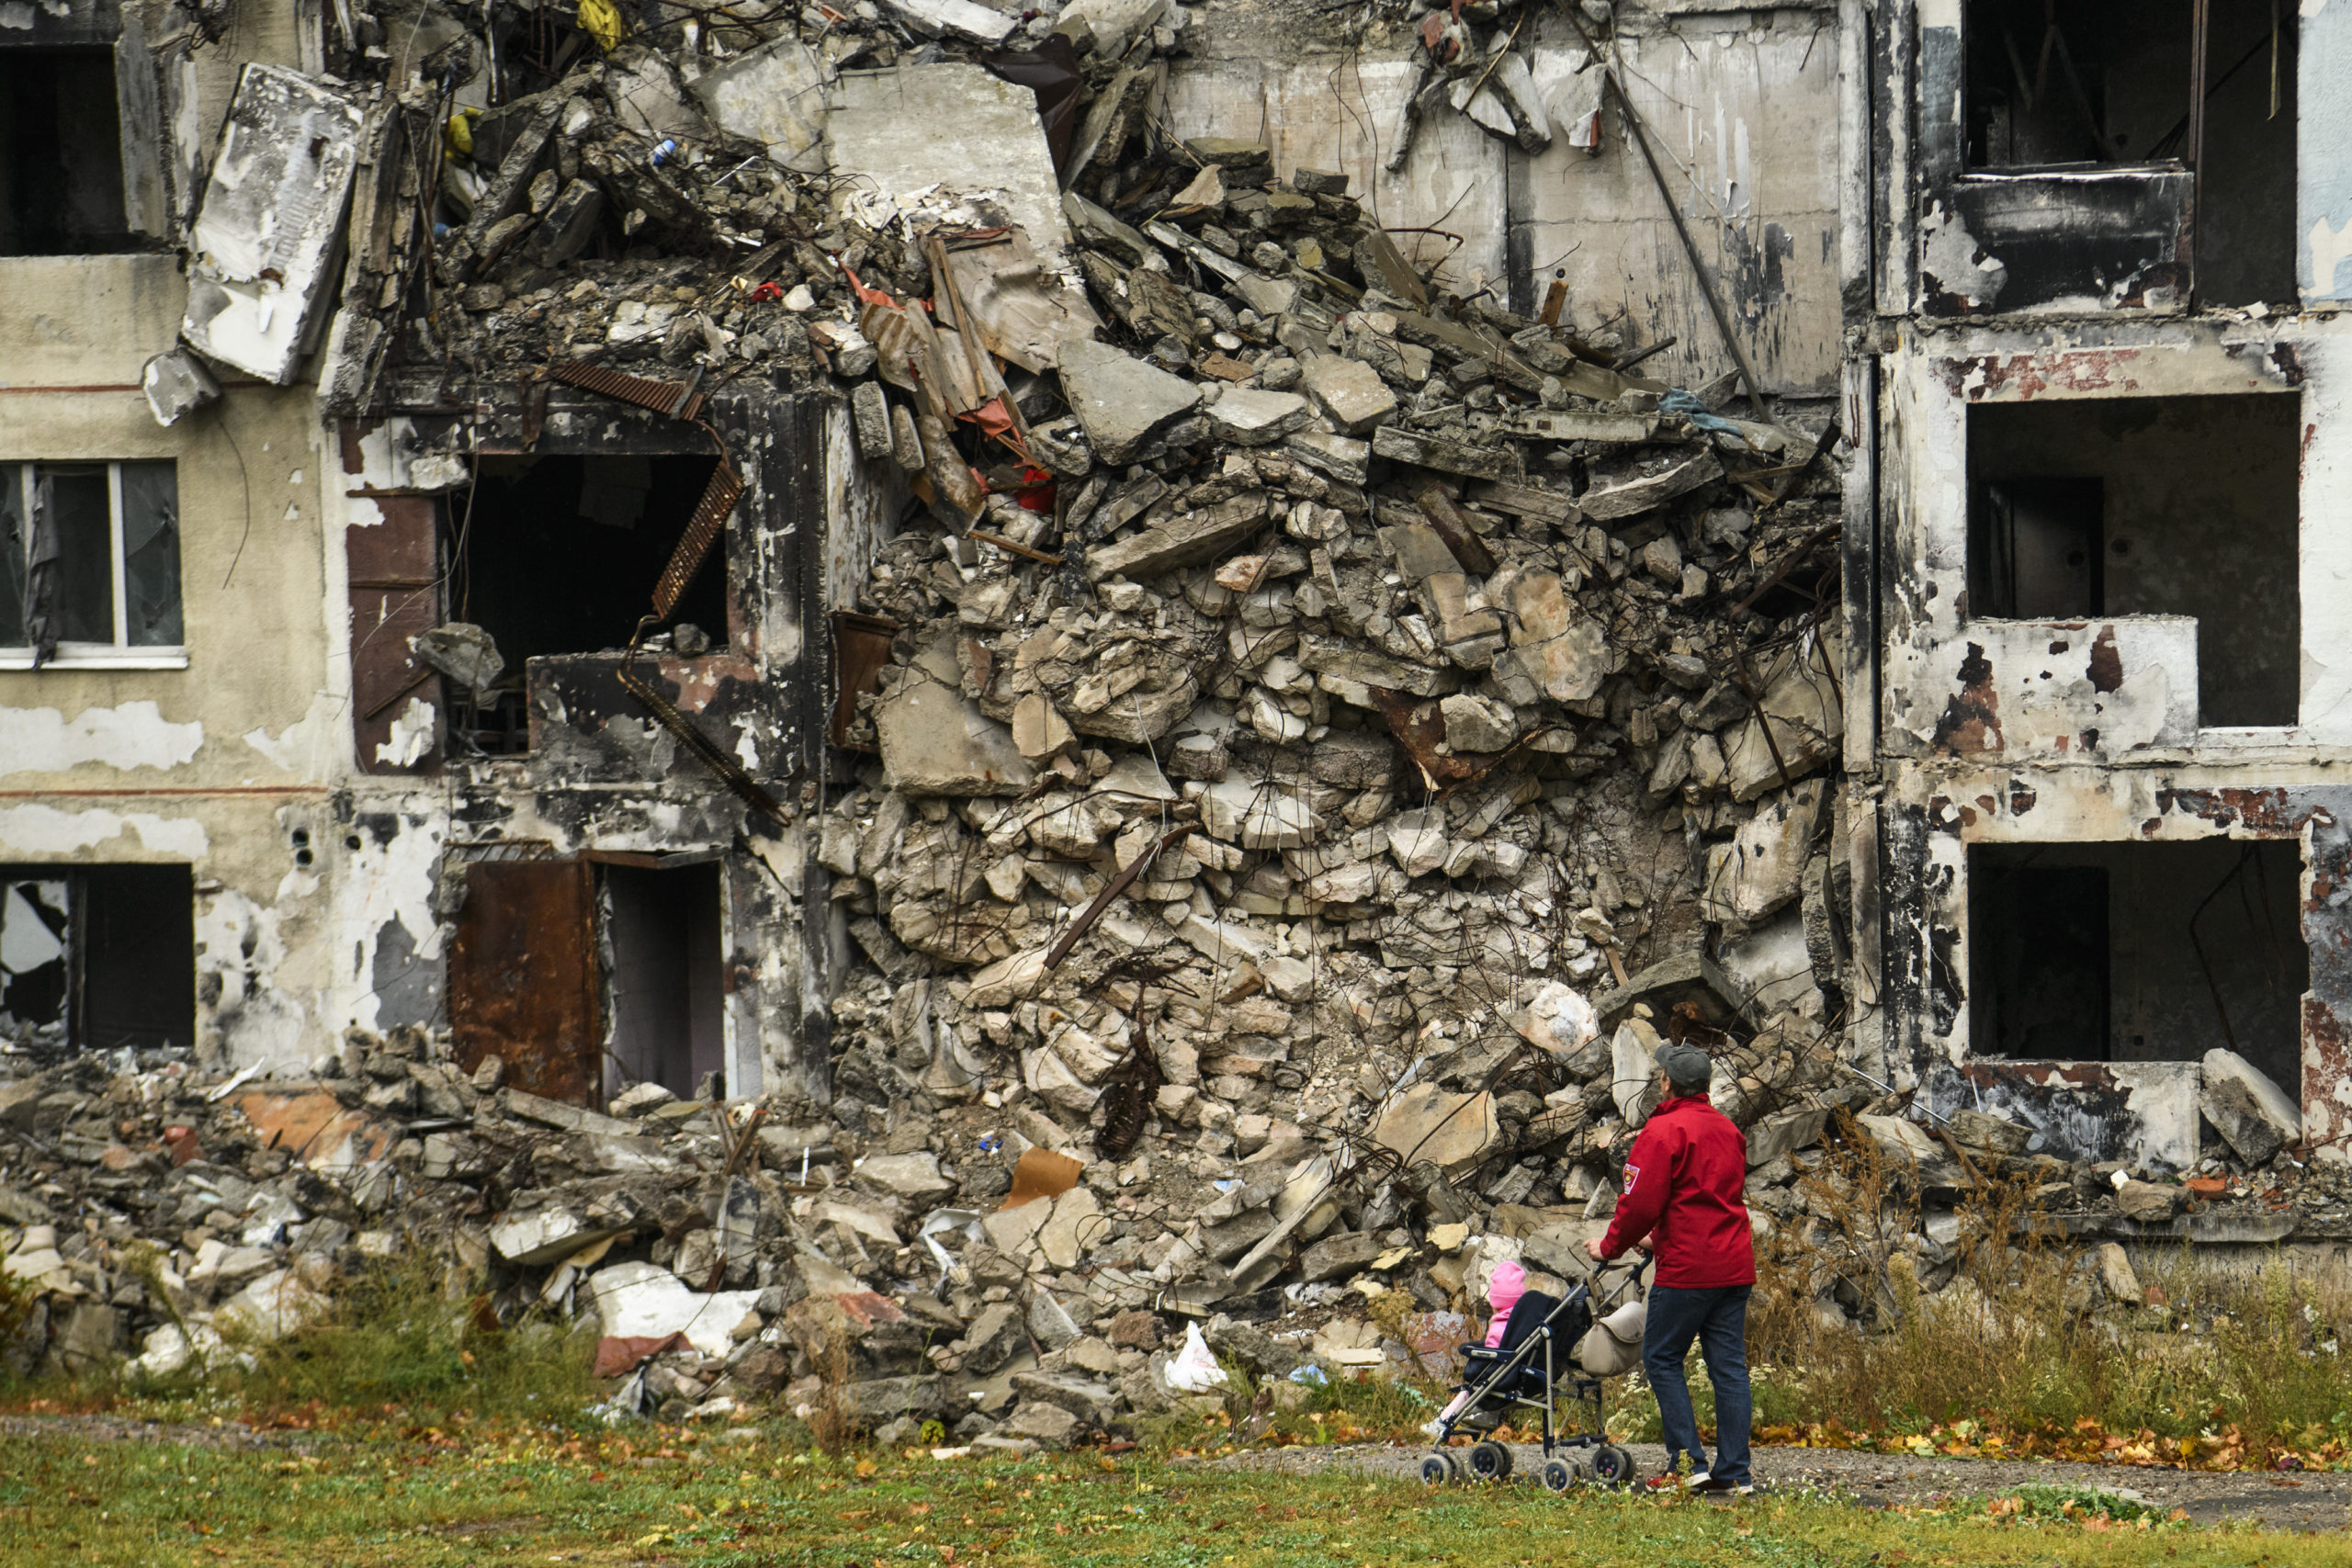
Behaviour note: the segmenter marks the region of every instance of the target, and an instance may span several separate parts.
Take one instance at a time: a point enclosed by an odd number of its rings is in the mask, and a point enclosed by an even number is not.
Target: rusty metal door
[[[448,964],[448,996],[455,1055],[468,1073],[493,1055],[504,1063],[504,1083],[533,1094],[573,1104],[591,1104],[602,1084],[602,987],[597,957],[594,867],[576,861],[475,863],[467,867],[468,889]]]

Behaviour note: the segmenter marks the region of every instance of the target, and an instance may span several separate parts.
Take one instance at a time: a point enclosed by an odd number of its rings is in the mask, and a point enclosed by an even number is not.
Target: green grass
[[[302,1331],[277,1341],[232,1340],[230,1357],[210,1367],[192,1365],[164,1379],[92,1385],[61,1393],[37,1385],[16,1391],[21,1395],[49,1393],[65,1404],[104,1403],[109,1394],[127,1396],[169,1417],[186,1409],[204,1416],[231,1409],[265,1423],[296,1415],[330,1422],[355,1412],[430,1427],[455,1416],[522,1418],[590,1404],[597,1396],[593,1381],[594,1338],[544,1314],[531,1314],[503,1328],[483,1303],[447,1298],[435,1279],[417,1265],[389,1264],[340,1280],[326,1316]]]
[[[1819,1568],[1901,1563],[1995,1568],[2040,1564],[2317,1567],[2344,1561],[2342,1540],[2083,1516],[2095,1495],[2040,1490],[1999,1515],[1975,1502],[1938,1513],[1871,1512],[1806,1495],[1754,1499],[1735,1507],[1605,1493],[1555,1498],[1532,1487],[1429,1493],[1416,1483],[1338,1475],[1305,1478],[1092,1454],[1020,1462],[855,1454],[831,1461],[774,1432],[740,1443],[645,1427],[572,1435],[554,1427],[399,1440],[328,1440],[310,1453],[231,1452],[171,1444],[0,1438],[0,1561],[17,1568],[51,1564],[195,1565],[294,1562],[340,1568],[426,1568],[499,1562],[954,1568],[982,1562],[1021,1568],[1335,1568],[1575,1562],[1580,1565],[1779,1564]]]

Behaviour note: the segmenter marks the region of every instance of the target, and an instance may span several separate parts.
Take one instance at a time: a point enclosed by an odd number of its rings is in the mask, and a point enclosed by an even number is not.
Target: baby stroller
[[[1420,1478],[1431,1485],[1471,1480],[1501,1481],[1510,1476],[1514,1463],[1510,1447],[1485,1438],[1464,1450],[1446,1446],[1457,1431],[1490,1431],[1516,1407],[1541,1411],[1544,1485],[1558,1494],[1585,1480],[1619,1487],[1636,1479],[1633,1455],[1608,1441],[1603,1421],[1601,1377],[1628,1370],[1623,1359],[1596,1371],[1578,1358],[1596,1325],[1595,1306],[1616,1308],[1647,1263],[1645,1259],[1596,1303],[1593,1290],[1599,1272],[1561,1299],[1531,1290],[1519,1299],[1498,1347],[1462,1346],[1469,1400],[1452,1419],[1440,1419],[1433,1450],[1421,1461]],[[1555,1403],[1564,1386],[1577,1416],[1574,1432],[1562,1432]],[[1590,1463],[1555,1451],[1592,1448]]]

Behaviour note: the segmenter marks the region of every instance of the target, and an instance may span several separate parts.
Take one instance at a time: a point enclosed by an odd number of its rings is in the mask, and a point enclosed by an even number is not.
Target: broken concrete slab
[[[220,397],[221,389],[201,361],[182,346],[150,358],[141,371],[141,390],[158,424],[168,428],[178,419],[209,404]]]
[[[2032,1130],[2014,1121],[1969,1108],[1962,1108],[1952,1112],[1947,1130],[1965,1147],[2013,1157],[2026,1153],[2031,1141]]]
[[[1333,355],[1317,355],[1304,367],[1303,385],[1308,397],[1343,436],[1363,436],[1394,415],[1396,406],[1396,395],[1369,363]],[[1350,482],[1364,482],[1359,478]]]
[[[2117,1205],[2123,1217],[2139,1224],[2163,1224],[2171,1221],[2179,1211],[2185,1193],[2184,1189],[2167,1184],[2128,1179],[2117,1186]]]
[[[2289,1143],[2283,1131],[2241,1077],[2223,1073],[2207,1077],[2199,1101],[2201,1114],[2249,1169],[2267,1166]]]
[[[1751,1169],[1769,1164],[1773,1159],[1809,1147],[1819,1140],[1829,1117],[1826,1108],[1815,1106],[1764,1118],[1747,1129],[1747,1164]]]
[[[2094,1250],[2095,1269],[2101,1286],[2115,1302],[2133,1307],[2146,1304],[2146,1293],[2125,1250],[2120,1244],[2108,1241]]]
[[[1369,443],[1344,435],[1314,430],[1302,430],[1284,440],[1284,450],[1316,471],[1348,484],[1362,485],[1368,482],[1371,453]]]
[[[1391,1099],[1372,1127],[1371,1135],[1408,1167],[1433,1164],[1449,1178],[1472,1169],[1495,1147],[1502,1134],[1491,1097],[1488,1093],[1456,1094],[1427,1082],[1414,1085]]]
[[[1363,1270],[1386,1249],[1378,1234],[1368,1232],[1348,1232],[1328,1235],[1309,1246],[1300,1258],[1300,1282],[1308,1284],[1351,1276]]]
[[[816,53],[796,37],[789,35],[706,70],[690,85],[712,122],[730,133],[763,145],[777,164],[804,173],[821,173],[825,167],[826,70]]]
[[[1611,483],[1595,484],[1576,501],[1585,519],[1597,522],[1614,521],[1644,513],[1722,477],[1722,466],[1712,452],[1704,452],[1668,466],[1653,474]]]
[[[595,1305],[603,1334],[609,1337],[665,1338],[673,1334],[684,1334],[694,1347],[706,1355],[725,1355],[732,1346],[731,1332],[757,1306],[759,1291],[698,1292],[669,1270],[649,1262],[631,1260],[607,1266],[588,1276],[586,1283]]]
[[[1034,783],[1036,772],[1018,748],[1008,727],[986,716],[958,688],[919,670],[891,696],[875,706],[876,740],[889,787],[911,795],[980,796],[1019,794]]]
[[[1392,424],[1379,426],[1372,440],[1375,456],[1441,471],[1491,480],[1517,480],[1522,476],[1522,465],[1516,448],[1506,446],[1484,446],[1412,433]]]
[[[936,1156],[928,1152],[868,1156],[854,1168],[857,1179],[914,1202],[927,1203],[954,1194],[958,1184],[942,1174]]]
[[[977,63],[904,64],[889,71],[841,73],[830,91],[826,130],[833,168],[854,176],[857,188],[899,199],[937,186],[960,193],[1000,192],[1005,211],[1024,231],[1041,257],[1059,258],[1068,243],[1057,182],[1031,89],[998,79]],[[907,0],[910,5],[941,8],[933,28],[961,27],[977,33],[997,28],[1000,39],[1018,19],[965,0]]]
[[[1168,517],[1139,531],[1087,552],[1087,575],[1095,581],[1114,575],[1137,579],[1206,561],[1225,552],[1261,526],[1268,504],[1264,491],[1252,491],[1200,509]]]
[[[2304,1134],[2299,1101],[2254,1064],[2233,1050],[2219,1047],[2209,1050],[2202,1059],[2203,1077],[2208,1086],[2221,1079],[2240,1083],[2260,1115],[2276,1129],[2286,1145],[2301,1145]]]
[[[1629,976],[1624,985],[1593,998],[1600,1028],[1612,1031],[1638,1003],[1647,1003],[1654,1018],[1669,1018],[1677,1007],[1688,1001],[1695,1005],[1700,1021],[1720,1028],[1736,1015],[1740,991],[1714,962],[1702,953],[1690,953],[1662,961]]]
[[[882,0],[883,7],[918,36],[946,39],[989,47],[1001,46],[1019,22],[1019,17],[966,0]]]
[[[291,384],[322,328],[359,152],[363,112],[344,96],[288,68],[248,62],[239,78],[189,240],[187,299],[182,334],[192,348],[213,360],[281,386]]]
[[[1207,410],[1212,432],[1220,438],[1246,447],[1272,445],[1306,423],[1313,412],[1306,399],[1294,393],[1236,387],[1226,389]]]
[[[1618,1024],[1611,1036],[1610,1093],[1620,1115],[1629,1127],[1639,1128],[1657,1101],[1657,1054],[1662,1043],[1648,1020],[1630,1016]]]
[[[1901,1116],[1865,1113],[1854,1119],[1861,1129],[1870,1134],[1890,1165],[1908,1174],[1921,1190],[1951,1190],[1965,1185],[1965,1175],[1944,1145],[1921,1126]]]
[[[1730,841],[1712,847],[1701,905],[1704,918],[1741,928],[1756,926],[1798,897],[1826,797],[1825,784],[1811,779],[1764,802]]]
[[[1099,461],[1114,464],[1129,463],[1156,435],[1199,406],[1203,394],[1198,386],[1131,356],[1110,344],[1073,341],[1063,346],[1059,369],[1065,400],[1085,428],[1090,445]]]

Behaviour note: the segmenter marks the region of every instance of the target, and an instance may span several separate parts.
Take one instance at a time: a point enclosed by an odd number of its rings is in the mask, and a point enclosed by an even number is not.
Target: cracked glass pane
[[[183,641],[175,467],[167,462],[127,462],[120,465],[128,618],[125,642],[138,647],[176,647]]]
[[[55,637],[61,642],[114,643],[111,527],[107,475],[104,467],[44,468],[40,477],[49,484],[50,504],[53,508],[57,556],[51,598]]]
[[[27,644],[24,622],[24,598],[28,540],[22,491],[22,466],[0,463],[0,648],[20,648]]]

